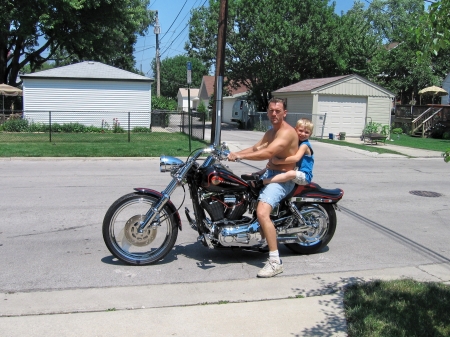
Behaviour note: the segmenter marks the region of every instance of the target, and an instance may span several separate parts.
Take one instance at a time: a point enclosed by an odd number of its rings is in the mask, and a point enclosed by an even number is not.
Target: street
[[[159,158],[115,159],[5,159],[0,159],[0,201],[0,250],[2,257],[0,280],[0,292],[27,292],[41,290],[81,289],[125,286],[254,279],[266,260],[265,254],[234,250],[210,250],[197,241],[197,233],[189,227],[184,214],[184,207],[192,209],[188,194],[180,210],[183,226],[173,251],[162,261],[154,265],[139,267],[125,265],[113,258],[103,242],[101,228],[104,214],[113,201],[137,187],[146,187],[162,191],[171,179],[169,173],[159,173]],[[367,152],[313,141],[316,162],[313,181],[326,188],[341,188],[346,192],[337,213],[338,224],[335,236],[325,250],[318,254],[306,256],[295,255],[283,246],[279,247],[286,271],[278,277],[324,273],[413,266],[450,262],[449,236],[450,200],[450,166],[438,158],[425,158],[409,159],[401,156],[373,155]],[[240,133],[242,139],[233,134],[224,132],[221,140],[246,146],[255,142],[245,131]],[[251,172],[252,168],[239,163],[229,163],[236,174]],[[178,208],[183,198],[183,191],[180,187],[170,198]],[[427,191],[439,193],[438,197],[415,196],[411,191]],[[263,162],[248,162],[254,166],[263,167]]]

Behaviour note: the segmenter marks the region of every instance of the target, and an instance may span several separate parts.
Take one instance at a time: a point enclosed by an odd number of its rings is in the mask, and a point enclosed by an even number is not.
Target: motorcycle
[[[252,184],[252,180],[259,179],[252,174],[239,177],[233,173],[231,169],[222,163],[230,153],[225,143],[218,147],[211,146],[194,151],[185,162],[175,157],[167,156],[160,156],[160,172],[170,172],[172,179],[164,191],[160,192],[147,188],[134,188],[134,192],[123,196],[114,202],[105,214],[102,229],[104,241],[109,250],[117,259],[132,265],[146,265],[158,262],[168,254],[175,244],[179,230],[183,230],[181,220],[178,210],[169,198],[180,185],[186,194],[184,185],[187,185],[192,203],[193,215],[186,206],[185,214],[190,226],[199,233],[198,239],[205,246],[211,249],[225,248],[263,251],[261,244],[261,232],[256,213],[259,191],[258,184]],[[318,252],[328,244],[335,233],[337,221],[336,216],[337,202],[343,197],[344,191],[340,189],[324,189],[314,183],[302,186],[298,185],[272,211],[271,218],[276,229],[278,243],[283,244],[292,251],[299,254],[310,254]],[[207,155],[201,164],[200,157]]]

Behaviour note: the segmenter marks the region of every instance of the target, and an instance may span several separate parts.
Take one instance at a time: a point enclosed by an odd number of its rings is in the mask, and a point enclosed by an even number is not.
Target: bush
[[[154,96],[152,96],[151,101],[151,107],[152,111],[155,110],[163,110],[176,111],[177,109],[177,101],[174,99],[161,96],[160,97]]]
[[[6,121],[3,125],[3,131],[10,132],[27,132],[28,130],[28,120],[24,119],[11,119]]]
[[[89,133],[101,133],[105,131],[100,127],[96,127],[92,125],[90,126],[86,126],[84,130],[84,132]]]
[[[445,132],[450,130],[445,130],[447,129],[446,125],[445,125],[441,123],[436,123],[430,130],[430,137],[433,138],[438,139],[442,139]]]
[[[28,132],[44,132],[48,131],[48,127],[45,125],[41,123],[37,123],[31,122],[28,126]]]
[[[369,122],[365,127],[363,130],[364,135],[365,134],[370,133],[378,133],[382,126],[381,123]]]
[[[132,130],[132,132],[137,133],[149,133],[151,132],[150,128],[142,127],[134,127]]]
[[[84,125],[77,122],[78,123],[66,123],[61,126],[61,130],[62,132],[73,133],[80,133],[85,132],[85,128],[86,128]]]
[[[52,132],[62,132],[62,126],[58,123],[52,123],[51,128]]]
[[[206,120],[207,114],[207,109],[203,101],[204,100],[201,100],[197,108],[197,112],[199,113],[199,117],[201,121]]]
[[[401,128],[394,128],[393,130],[392,128],[392,133],[395,134],[397,134],[398,135],[403,133],[403,129]]]

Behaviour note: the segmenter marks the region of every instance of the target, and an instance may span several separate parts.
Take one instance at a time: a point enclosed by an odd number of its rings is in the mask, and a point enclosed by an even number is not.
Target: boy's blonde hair
[[[303,118],[301,119],[299,119],[296,124],[296,128],[298,127],[302,127],[308,130],[312,134],[314,126],[310,119]]]

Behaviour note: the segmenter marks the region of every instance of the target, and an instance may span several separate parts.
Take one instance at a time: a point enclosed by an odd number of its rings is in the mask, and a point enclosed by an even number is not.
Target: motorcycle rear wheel
[[[105,215],[102,228],[103,238],[106,245],[110,252],[118,259],[128,264],[135,265],[146,265],[154,263],[164,258],[172,249],[176,241],[178,233],[178,227],[173,214],[167,206],[163,208],[159,215],[160,221],[159,226],[147,226],[142,233],[138,233],[137,228],[147,212],[157,201],[158,199],[154,196],[131,193],[120,198],[112,204]]]
[[[334,207],[329,204],[314,204],[305,203],[301,204],[296,204],[297,207],[303,215],[303,211],[308,211],[304,216],[310,229],[298,234],[298,238],[300,239],[301,243],[295,243],[285,244],[285,246],[295,253],[302,254],[313,254],[323,249],[330,241],[334,235],[337,223],[336,213]]]

